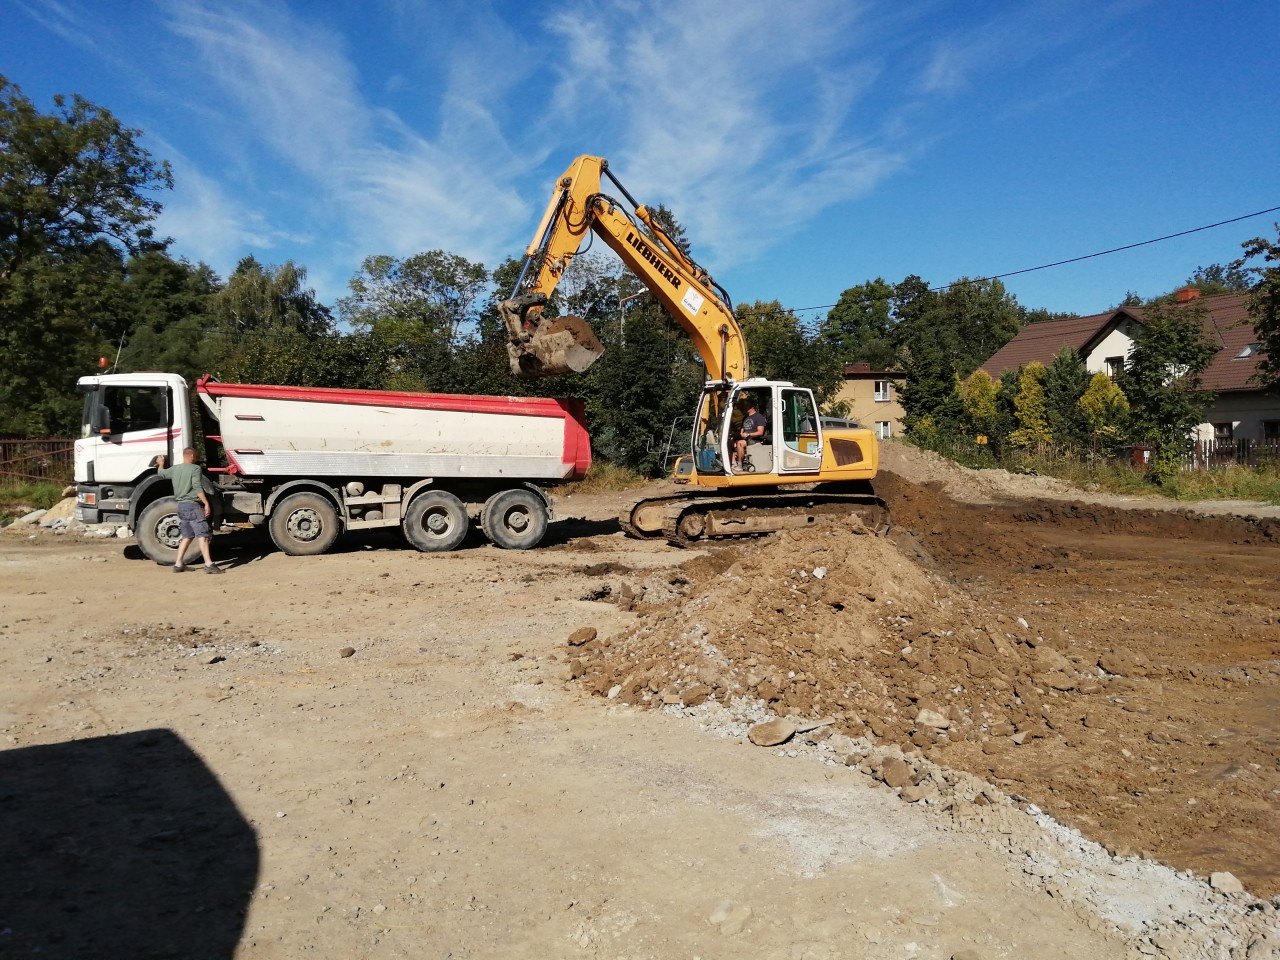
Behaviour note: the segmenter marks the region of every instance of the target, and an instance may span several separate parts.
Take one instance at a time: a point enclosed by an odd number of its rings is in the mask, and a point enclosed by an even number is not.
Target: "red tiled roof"
[[[1008,343],[998,351],[980,368],[996,379],[1005,371],[1018,368],[1036,360],[1048,367],[1061,347],[1068,346],[1080,351],[1106,329],[1115,325],[1123,315],[1137,319],[1136,312],[1128,308],[1121,308],[1100,314],[1039,322],[1027,325]]]
[[[1243,294],[1221,294],[1194,299],[1190,302],[1202,305],[1207,311],[1204,319],[1205,331],[1220,348],[1202,375],[1202,388],[1216,392],[1258,390],[1260,386],[1250,381],[1258,369],[1259,358],[1256,351],[1249,357],[1237,358],[1244,349],[1258,340],[1246,308],[1248,298]],[[1125,307],[1092,316],[1039,322],[1027,325],[1007,344],[980,367],[995,379],[1005,372],[1036,360],[1048,366],[1063,345],[1082,350],[1125,318],[1142,323],[1144,311],[1142,307]]]

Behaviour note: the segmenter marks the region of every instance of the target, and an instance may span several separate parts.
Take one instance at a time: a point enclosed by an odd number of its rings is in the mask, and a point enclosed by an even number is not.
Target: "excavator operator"
[[[745,455],[747,444],[752,440],[761,440],[766,432],[767,420],[764,414],[758,412],[756,401],[748,396],[743,399],[742,408],[745,412],[734,446],[732,461],[732,467],[740,466]]]

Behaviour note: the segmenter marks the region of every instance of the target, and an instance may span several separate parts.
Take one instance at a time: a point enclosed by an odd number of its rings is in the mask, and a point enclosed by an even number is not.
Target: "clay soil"
[[[893,512],[889,537],[870,536],[853,515],[787,534],[690,551],[623,538],[614,519],[629,495],[561,497],[546,544],[523,554],[472,542],[452,555],[417,555],[390,536],[355,538],[324,558],[285,558],[251,531],[214,538],[227,575],[171,574],[126,545],[10,528],[0,542],[0,956],[87,957],[845,957],[1269,957],[1278,955],[1280,744],[1280,519],[1119,501],[1035,478],[966,471],[889,444],[877,490]],[[775,748],[749,744],[751,723],[785,715],[836,721]]]

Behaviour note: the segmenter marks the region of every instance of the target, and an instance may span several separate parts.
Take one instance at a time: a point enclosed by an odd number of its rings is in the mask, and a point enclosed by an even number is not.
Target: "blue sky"
[[[5,0],[0,18],[0,71],[46,111],[54,93],[79,93],[144,132],[144,146],[173,165],[176,184],[159,225],[177,255],[209,263],[224,277],[242,255],[304,265],[322,301],[333,305],[365,256],[442,249],[494,267],[526,246],[557,176],[578,153],[600,154],[639,201],[667,205],[683,223],[696,256],[739,303],[773,299],[797,309],[834,303],[844,289],[869,278],[920,275],[934,285],[1032,267],[1190,229],[1280,205],[1280,5],[1272,0],[1027,0],[1023,2],[879,2],[875,0],[522,0],[258,0],[254,2]],[[1006,285],[1027,307],[1084,313],[1104,311],[1131,289],[1146,297],[1173,289],[1198,266],[1232,260],[1248,237],[1274,234],[1279,212],[1123,253],[1011,278]]]

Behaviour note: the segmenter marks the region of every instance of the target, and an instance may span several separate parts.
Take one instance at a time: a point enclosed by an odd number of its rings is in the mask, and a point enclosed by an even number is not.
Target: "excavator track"
[[[628,536],[645,539],[663,537],[671,544],[683,547],[714,541],[755,537],[782,530],[810,527],[824,518],[859,515],[868,530],[878,535],[885,535],[891,527],[888,506],[882,499],[861,489],[856,492],[826,489],[803,491],[783,491],[732,495],[710,494],[680,494],[638,500],[623,511],[619,519],[621,527]]]

